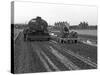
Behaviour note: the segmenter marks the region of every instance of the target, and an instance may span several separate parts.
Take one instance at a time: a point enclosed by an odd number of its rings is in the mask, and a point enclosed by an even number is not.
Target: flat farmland
[[[97,41],[97,30],[74,30],[72,31],[76,31],[81,39],[82,38],[93,40]]]
[[[75,31],[79,34],[84,35],[86,35],[97,36],[97,30],[72,30]]]

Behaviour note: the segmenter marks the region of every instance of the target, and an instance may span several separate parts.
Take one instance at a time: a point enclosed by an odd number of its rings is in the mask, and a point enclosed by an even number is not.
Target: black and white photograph
[[[97,33],[98,27],[98,9],[96,6],[80,5],[64,4],[48,3],[28,2],[13,1],[12,3],[11,1],[11,73],[15,74],[32,73],[52,72],[66,71],[70,71],[89,70],[93,70],[98,68],[97,52],[98,44],[98,37]]]

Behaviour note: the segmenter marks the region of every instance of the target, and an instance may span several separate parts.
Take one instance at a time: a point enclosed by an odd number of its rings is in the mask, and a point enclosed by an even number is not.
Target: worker
[[[67,33],[65,32],[69,33],[69,29],[66,27],[64,27],[64,32]]]
[[[68,37],[69,33],[69,29],[66,27],[64,27],[63,30],[62,34],[62,38],[64,38]]]

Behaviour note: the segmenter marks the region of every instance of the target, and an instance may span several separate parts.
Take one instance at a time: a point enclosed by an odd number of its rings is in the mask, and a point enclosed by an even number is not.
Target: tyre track
[[[50,49],[52,53],[53,54],[58,58],[60,62],[64,64],[69,70],[79,70],[80,68],[73,63],[67,58],[56,50],[51,46],[48,46],[48,49]]]
[[[73,63],[66,57],[59,52],[57,51],[59,50],[55,50],[50,44],[45,43],[44,46],[48,51],[48,52],[53,54],[57,59],[55,60],[59,60],[64,66],[70,70],[79,70],[80,68]]]
[[[62,50],[66,53],[74,57],[87,64],[95,68],[97,68],[97,64],[88,59],[87,59],[83,57],[78,54],[76,54],[70,50],[65,49],[64,47],[63,49],[60,45],[58,46],[57,42],[53,41],[55,42],[51,41],[53,42],[49,42],[53,44],[54,47],[55,45],[55,47],[60,49],[61,50]]]
[[[37,43],[34,44],[36,45],[32,44],[33,50],[35,47],[35,51],[36,53],[40,59],[40,60],[43,64],[45,68],[48,72],[51,72],[52,71],[47,63],[44,59],[41,54],[41,48],[38,47]],[[34,46],[33,47],[33,45],[34,45]]]
[[[55,65],[54,64],[48,56],[42,51],[41,52],[41,53],[49,63],[53,68],[55,71],[60,71],[60,69]]]
[[[54,54],[52,54],[52,52],[50,51],[50,49],[47,48],[48,42],[39,43],[40,46],[43,46],[41,48],[43,52],[44,52],[53,63],[54,65],[57,66],[59,70],[61,70],[61,71],[70,70],[62,63],[59,60]],[[58,71],[53,69],[53,71]],[[54,66],[51,66],[51,67],[54,67]],[[44,44],[43,44],[44,43]],[[44,57],[45,58],[45,57]]]

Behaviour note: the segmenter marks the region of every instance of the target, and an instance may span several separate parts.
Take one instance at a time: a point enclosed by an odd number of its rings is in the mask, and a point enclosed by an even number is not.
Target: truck
[[[47,28],[48,27],[48,23],[40,17],[39,16],[35,18],[34,18],[29,21],[28,25],[24,30],[23,32],[24,36],[24,41],[49,41],[50,40],[50,36]]]

